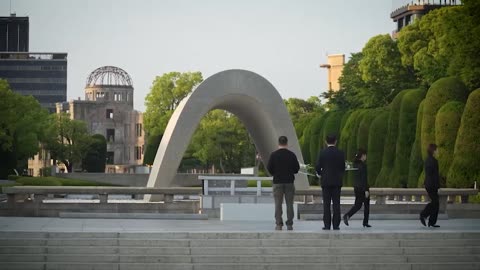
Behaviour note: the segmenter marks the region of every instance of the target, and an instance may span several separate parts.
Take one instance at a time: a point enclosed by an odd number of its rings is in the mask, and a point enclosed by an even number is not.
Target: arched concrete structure
[[[288,136],[290,148],[297,156],[302,164],[303,160],[295,130],[286,107],[281,97],[272,84],[258,74],[244,70],[226,70],[211,76],[202,83],[187,97],[182,101],[174,112],[168,124],[157,152],[147,186],[152,187],[165,187],[174,186],[173,180],[190,140],[200,121],[205,114],[214,109],[222,109],[230,112],[237,116],[249,132],[265,164],[267,163],[270,153],[277,149],[278,136],[283,135]],[[308,188],[308,182],[306,176],[302,174],[297,174],[295,183],[297,188]]]

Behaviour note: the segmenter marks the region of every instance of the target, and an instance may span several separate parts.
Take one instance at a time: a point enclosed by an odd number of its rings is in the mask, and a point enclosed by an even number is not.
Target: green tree
[[[191,155],[199,160],[207,167],[214,165],[224,173],[239,173],[242,166],[253,166],[255,162],[255,147],[246,130],[240,121],[237,117],[223,110],[213,110],[206,115],[200,123],[193,137],[188,151]]]
[[[147,142],[145,148],[144,160],[143,161],[144,165],[153,165],[156,154],[159,146],[162,139],[162,135],[152,135],[147,137]]]
[[[362,53],[352,53],[349,61],[345,64],[341,75],[339,81],[341,88],[337,91],[331,90],[323,93],[321,96],[328,100],[327,105],[330,109],[335,110],[346,110],[351,109],[358,108],[362,107],[362,103],[357,96],[359,92],[363,89],[367,87],[365,83],[362,79],[362,75],[359,69],[359,63],[362,58]]]
[[[478,2],[472,1],[468,1],[462,6],[447,7],[431,11],[417,22],[402,29],[399,34],[398,41],[398,46],[402,56],[402,63],[407,67],[413,67],[424,85],[429,86],[439,79],[448,76],[458,76],[471,90],[480,87],[480,59],[478,49],[480,46],[480,26],[478,12]]]
[[[411,188],[422,187],[418,185],[418,180],[423,169],[423,161],[421,151],[422,153],[421,146],[421,136],[423,109],[425,99],[419,103],[419,107],[417,112],[415,134],[415,139],[411,149],[409,165],[408,174],[407,187]]]
[[[368,180],[371,186],[375,186],[377,177],[382,167],[382,162],[384,149],[385,139],[385,134],[387,134],[388,128],[389,112],[385,110],[380,110],[377,114],[375,118],[372,122],[370,126],[368,139],[367,158],[367,168]]]
[[[359,63],[359,71],[361,72],[363,81],[367,84],[367,88],[362,88],[358,95],[364,106],[368,108],[388,105],[401,90],[411,88],[417,86],[416,78],[412,70],[403,66],[401,60],[401,55],[396,43],[388,34],[384,35],[378,35],[373,37],[367,42],[362,51],[363,56]]]
[[[88,172],[96,172],[101,173],[105,172],[106,162],[107,142],[104,136],[100,134],[91,135],[91,139],[89,144],[84,158],[82,162],[82,168]]]
[[[477,89],[470,94],[467,101],[462,117],[460,126],[455,144],[453,164],[452,162],[447,178],[449,186],[457,188],[472,188],[474,181],[480,179],[480,168],[478,165],[478,158],[480,155],[480,144],[479,140],[480,136],[480,117],[478,109],[480,106],[480,89]]]
[[[376,186],[385,187],[391,186],[392,182],[390,178],[390,174],[393,168],[395,162],[396,144],[398,136],[399,130],[399,126],[400,110],[403,98],[405,94],[412,90],[403,90],[396,96],[390,105],[389,111],[388,129],[386,135],[384,147],[384,151],[382,161],[382,167],[377,177],[376,182]]]
[[[409,90],[405,94],[401,102],[400,113],[398,128],[399,131],[395,149],[395,159],[393,169],[390,175],[390,178],[392,182],[392,187],[408,187],[408,173],[412,148],[412,146],[415,140],[415,131],[417,120],[417,114],[420,104],[425,96],[425,91],[422,89]]]
[[[324,108],[320,102],[320,99],[316,96],[312,96],[306,100],[297,98],[290,98],[284,101],[293,123],[296,131],[297,137],[300,138],[303,136],[303,131],[316,114],[324,112]]]
[[[184,73],[176,72],[169,72],[161,76],[157,76],[153,82],[150,93],[146,96],[145,100],[146,110],[144,114],[144,128],[148,135],[151,136],[163,135],[163,133],[173,112],[180,103],[187,95],[191,93],[193,89],[203,81],[202,74],[199,72],[188,72]]]
[[[72,120],[68,114],[64,113],[50,115],[49,123],[46,131],[48,135],[46,138],[45,147],[51,153],[52,159],[60,161],[66,166],[68,171],[72,173],[75,164],[81,163],[85,157],[91,143],[91,139],[88,133],[85,121]]]
[[[465,104],[457,101],[451,101],[444,104],[437,113],[435,123],[435,141],[438,147],[437,150],[437,157],[439,165],[439,169],[441,180],[441,186],[444,187],[448,184],[448,179],[446,179],[451,163],[453,160],[455,143]]]
[[[27,159],[35,155],[39,149],[39,144],[44,138],[44,131],[48,116],[48,112],[42,108],[36,99],[31,96],[24,96],[14,93],[10,88],[6,80],[0,80],[0,178],[6,178],[7,174],[12,174],[14,169],[26,168]]]

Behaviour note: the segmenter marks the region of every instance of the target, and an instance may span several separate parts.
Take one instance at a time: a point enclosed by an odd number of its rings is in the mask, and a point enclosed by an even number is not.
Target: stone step
[[[325,255],[313,256],[299,255],[295,256],[273,255],[232,256],[218,255],[199,256],[179,255],[166,256],[164,255],[107,255],[77,254],[73,255],[55,254],[9,254],[0,256],[1,263],[19,263],[23,262],[36,263],[46,262],[47,263],[59,263],[63,262],[76,263],[147,263],[151,264],[164,263],[191,263],[195,264],[216,263],[228,263],[249,264],[256,263],[260,264],[265,263],[295,263],[299,264],[320,263],[335,263],[339,264],[358,263],[377,263],[381,262],[398,263],[423,263],[434,262],[438,263],[442,262],[449,263],[457,262],[466,263],[476,263],[480,262],[480,255],[410,255],[406,256],[390,255],[351,255],[347,256],[341,255]]]
[[[0,247],[14,246],[16,247],[29,246],[46,247],[53,250],[56,246],[67,250],[72,247],[78,249],[84,247],[91,248],[104,247],[104,250],[109,247],[115,248],[122,247],[167,247],[171,248],[222,247],[306,247],[429,247],[433,246],[440,247],[466,247],[464,246],[480,247],[480,240],[475,238],[471,239],[367,239],[272,239],[172,239],[129,239],[101,238],[82,238],[76,239],[68,238],[36,239],[12,238],[4,238],[0,240]]]
[[[41,270],[45,269],[52,270],[61,270],[65,269],[74,270],[140,270],[218,270],[230,269],[237,270],[289,270],[293,269],[302,270],[330,270],[334,269],[345,270],[374,270],[378,269],[401,270],[450,270],[454,269],[469,270],[479,270],[480,263],[431,263],[356,263],[339,265],[330,263],[310,263],[300,264],[292,263],[270,264],[259,264],[255,263],[247,264],[154,264],[138,263],[102,264],[84,263],[80,264],[72,263],[6,263],[2,264],[2,270]]]

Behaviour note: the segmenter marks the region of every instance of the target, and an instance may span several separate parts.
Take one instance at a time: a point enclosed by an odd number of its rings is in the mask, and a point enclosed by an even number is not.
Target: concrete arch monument
[[[213,75],[200,84],[196,89],[179,104],[169,121],[157,152],[148,182],[146,187],[165,187],[174,186],[173,179],[176,174],[184,153],[195,130],[203,116],[210,111],[216,109],[222,109],[228,111],[237,116],[244,125],[251,136],[258,151],[262,157],[264,164],[268,163],[269,154],[277,148],[277,140],[280,135],[288,136],[290,148],[297,156],[300,162],[303,163],[303,158],[295,131],[286,107],[280,95],[273,85],[264,78],[256,73],[244,70],[226,70]],[[295,183],[297,188],[308,188],[307,177],[303,174],[297,174]]]

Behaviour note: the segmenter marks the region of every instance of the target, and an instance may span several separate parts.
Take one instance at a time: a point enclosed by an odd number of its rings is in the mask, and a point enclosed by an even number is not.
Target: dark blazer
[[[364,190],[369,190],[369,187],[367,173],[367,167],[365,163],[366,162],[359,161],[355,161],[354,163],[354,167],[358,169],[354,174],[354,187],[363,189]]]
[[[318,175],[320,175],[321,187],[340,187],[343,185],[342,180],[345,170],[345,156],[343,152],[334,146],[330,146],[320,152],[315,168]]]
[[[273,177],[273,183],[276,184],[293,183],[295,179],[294,174],[298,173],[299,169],[299,163],[297,158],[295,154],[291,151],[285,148],[281,148],[271,153],[267,167],[267,168],[270,173]]]
[[[433,156],[429,155],[428,155],[425,161],[425,180],[424,184],[426,189],[431,189],[438,190],[440,187],[440,181],[439,172],[438,161]]]

